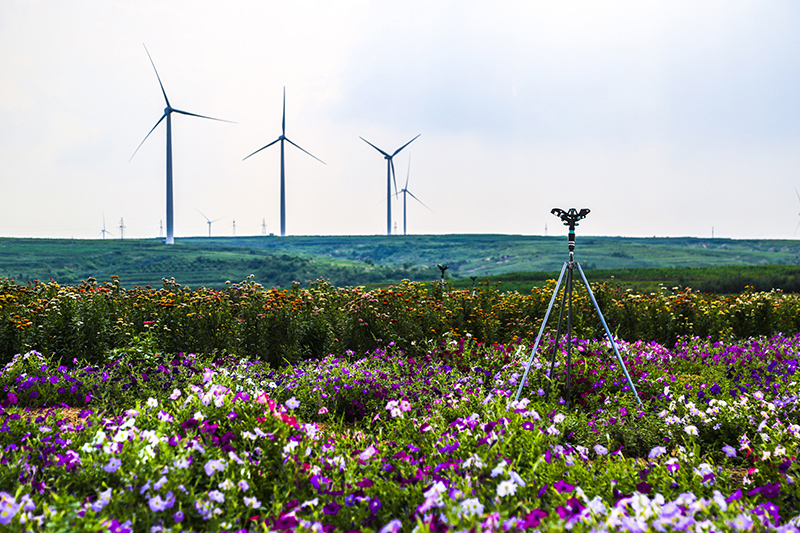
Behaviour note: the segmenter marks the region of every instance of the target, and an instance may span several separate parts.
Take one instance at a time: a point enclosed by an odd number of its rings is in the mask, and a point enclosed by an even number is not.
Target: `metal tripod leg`
[[[569,405],[570,396],[571,333],[572,269],[577,268],[612,347],[616,357],[622,369],[628,384],[633,392],[638,404],[643,405],[627,370],[626,366],[620,354],[616,343],[610,331],[579,262],[565,262],[560,274],[552,297],[538,334],[527,365],[516,394],[515,401],[519,400],[522,390],[526,384],[529,371],[544,332],[545,327],[561,285],[565,271],[569,268],[567,276],[567,284],[562,295],[562,302],[557,330],[556,345],[550,363],[550,374],[551,378],[553,369],[563,315],[564,301],[569,290],[568,313],[567,352],[566,379],[565,390],[567,405]],[[550,386],[548,382],[547,396],[549,397]]]
[[[558,293],[565,271],[567,267],[567,263],[565,262],[562,268],[551,299],[535,342],[530,358],[523,375],[514,401],[518,401],[522,390],[526,382],[529,371],[545,329],[547,321]]]
[[[555,339],[549,364],[549,371],[547,375],[549,379],[545,389],[545,401],[549,398],[551,387],[555,361],[558,352],[559,344],[563,322],[564,310],[568,307],[564,304],[567,300],[568,289],[567,288],[571,286],[571,281],[572,273],[568,262],[566,265],[567,271],[567,275],[562,294],[556,331]],[[558,287],[556,287],[556,294],[558,291]]]
[[[617,359],[623,371],[629,385],[634,394],[637,401],[640,406],[643,405],[641,401],[634,385],[630,377],[625,364],[620,354],[616,343],[608,327],[591,289],[587,279],[578,263],[576,262],[577,267],[589,295],[597,313],[606,332],[606,334],[612,346]]]

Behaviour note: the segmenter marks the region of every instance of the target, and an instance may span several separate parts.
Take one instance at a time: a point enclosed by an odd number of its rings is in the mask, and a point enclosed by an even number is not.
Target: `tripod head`
[[[573,257],[575,245],[575,226],[578,225],[578,221],[584,219],[591,211],[587,208],[583,208],[579,211],[574,208],[570,208],[567,212],[559,208],[552,208],[551,213],[558,217],[563,221],[564,225],[569,226],[568,243],[570,258],[570,262],[573,262]]]

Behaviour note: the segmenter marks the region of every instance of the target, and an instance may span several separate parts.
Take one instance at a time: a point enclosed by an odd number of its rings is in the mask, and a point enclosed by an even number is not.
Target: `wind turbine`
[[[282,132],[280,136],[275,140],[252,153],[244,158],[243,161],[261,151],[280,141],[281,161],[280,186],[280,214],[281,236],[286,236],[285,221],[285,170],[284,147],[284,141],[288,142],[302,151],[326,165],[326,163],[301,147],[286,137],[285,132],[285,86],[283,92],[283,105]]]
[[[210,220],[198,209],[196,209],[206,220],[208,224],[208,236],[211,237],[211,224],[217,221],[221,219]]]
[[[416,200],[425,207],[432,212],[434,211],[431,209],[408,190],[408,185],[410,174],[410,156],[408,168],[407,177],[404,188],[399,191],[398,194],[403,193],[403,209],[404,231],[403,235],[407,235],[406,201],[406,195],[409,195]]]
[[[105,240],[105,234],[113,235],[111,232],[106,230],[106,228],[104,214],[102,220],[103,220],[103,224],[101,232],[100,232],[102,236],[103,240]]]
[[[392,220],[391,215],[391,186],[394,176],[394,172],[393,157],[421,135],[419,134],[399,148],[393,153],[390,155],[362,137],[360,137],[361,139],[381,153],[387,161],[387,235],[391,235],[391,224]],[[396,181],[395,179],[395,190],[397,193]]]
[[[166,103],[166,107],[163,114],[152,129],[151,129],[137,148],[131,158],[132,159],[149,136],[166,117],[166,190],[167,232],[165,244],[174,244],[173,217],[173,180],[172,155],[171,114],[175,113],[218,121],[227,122],[232,122],[229,121],[201,115],[180,110],[172,107],[169,101],[159,75],[149,52],[145,45],[145,49],[156,74],[160,86]]]

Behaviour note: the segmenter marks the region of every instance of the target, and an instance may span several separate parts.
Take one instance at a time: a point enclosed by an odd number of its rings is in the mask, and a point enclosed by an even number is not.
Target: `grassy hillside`
[[[555,276],[567,256],[566,237],[503,235],[425,235],[421,236],[339,236],[179,238],[172,247],[155,240],[112,240],[0,239],[0,277],[9,277],[21,282],[34,279],[53,279],[62,284],[73,284],[89,277],[106,280],[112,275],[120,276],[123,286],[160,285],[162,278],[174,278],[183,285],[221,287],[227,281],[238,282],[250,275],[265,286],[287,286],[294,280],[303,283],[322,277],[337,285],[366,285],[397,282],[403,279],[430,281],[440,277],[436,264],[448,264],[448,278],[460,285],[469,286],[471,275],[503,282],[503,287],[524,289]],[[722,270],[716,267],[800,264],[800,241],[771,241],[722,239],[585,237],[579,236],[575,255],[591,279],[629,280],[645,287],[662,282],[681,284],[703,280],[729,278],[748,284],[757,271],[766,284],[771,274],[781,279],[798,275],[786,268],[771,271],[746,269]]]

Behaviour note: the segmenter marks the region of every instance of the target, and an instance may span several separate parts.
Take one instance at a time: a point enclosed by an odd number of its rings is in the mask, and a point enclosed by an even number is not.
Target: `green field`
[[[479,234],[475,235],[243,237],[178,239],[172,247],[155,240],[88,240],[0,238],[0,277],[12,278],[19,282],[53,279],[61,284],[74,284],[90,277],[105,281],[112,275],[120,276],[123,286],[160,285],[162,278],[175,278],[178,283],[191,286],[223,287],[226,281],[238,282],[251,275],[264,286],[288,287],[294,280],[304,285],[321,277],[336,285],[368,285],[395,283],[403,279],[428,282],[439,278],[438,264],[448,265],[447,278],[457,287],[471,287],[471,277],[501,283],[504,289],[526,290],[556,276],[567,255],[566,237]],[[776,287],[794,291],[800,262],[800,241],[679,238],[578,237],[576,256],[591,280],[616,279],[637,289],[651,290],[660,284],[689,285],[704,291],[735,292],[750,284],[761,291]]]

